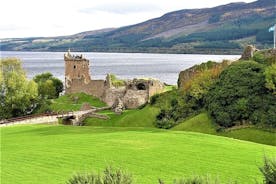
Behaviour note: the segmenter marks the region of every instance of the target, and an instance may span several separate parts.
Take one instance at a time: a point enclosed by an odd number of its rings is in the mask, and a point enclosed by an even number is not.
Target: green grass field
[[[167,184],[173,183],[173,179],[196,175],[210,175],[214,178],[219,177],[221,182],[236,181],[241,184],[248,183],[255,183],[255,180],[262,181],[262,176],[258,169],[261,165],[264,154],[276,157],[276,148],[269,145],[276,145],[275,133],[249,128],[217,133],[216,127],[205,112],[184,121],[171,130],[154,129],[153,123],[159,111],[159,107],[148,105],[141,109],[127,110],[121,115],[116,115],[112,111],[106,110],[99,113],[108,115],[111,119],[105,120],[90,118],[86,119],[83,127],[55,125],[31,125],[4,127],[0,128],[1,137],[1,160],[0,165],[1,171],[0,184],[27,183],[48,183],[64,183],[76,172],[94,171],[99,172],[109,165],[122,168],[133,174],[135,183],[157,184],[160,177]],[[80,93],[73,96],[66,95],[54,100],[51,107],[54,111],[67,110],[79,110],[84,102],[88,102],[92,106],[101,107],[106,105],[96,98]],[[78,96],[78,101],[74,100],[74,96]],[[248,140],[253,142],[242,141]]]
[[[21,126],[1,127],[1,184],[22,183],[64,183],[74,172],[81,171],[100,171],[108,165],[122,168],[133,174],[136,183],[143,183],[152,184],[157,183],[158,178],[162,179],[167,183],[172,183],[173,179],[185,176],[198,175],[209,175],[220,178],[222,182],[237,180],[240,183],[254,183],[256,179],[261,181],[261,174],[257,167],[262,165],[263,155],[275,156],[276,152],[276,148],[272,146],[237,140],[223,137],[191,132],[179,131],[168,131],[151,128],[96,127],[88,126],[80,127],[72,126],[50,125],[27,125]]]

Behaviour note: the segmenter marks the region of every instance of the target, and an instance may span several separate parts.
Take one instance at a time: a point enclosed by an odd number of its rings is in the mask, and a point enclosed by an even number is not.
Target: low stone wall
[[[22,120],[20,120],[16,121],[3,124],[0,124],[0,128],[2,126],[7,126],[19,124],[35,124],[50,123],[56,123],[58,122],[58,118],[57,120],[56,115],[52,115],[54,116],[44,116],[33,118]]]

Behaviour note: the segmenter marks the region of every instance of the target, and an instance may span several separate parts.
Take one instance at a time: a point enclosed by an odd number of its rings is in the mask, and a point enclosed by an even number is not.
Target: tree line
[[[26,74],[21,65],[21,61],[16,58],[5,58],[0,60],[0,106],[1,104],[0,113],[0,119],[4,119],[14,117],[35,113],[42,112],[46,111],[48,109],[42,109],[49,104],[49,99],[57,98],[63,90],[63,82],[56,78],[50,73],[45,73],[37,75],[31,80],[27,80]]]

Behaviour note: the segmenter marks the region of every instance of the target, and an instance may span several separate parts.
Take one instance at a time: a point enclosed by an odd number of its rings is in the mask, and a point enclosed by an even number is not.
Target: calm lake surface
[[[177,82],[179,72],[192,66],[209,60],[216,61],[220,61],[224,59],[236,59],[241,56],[235,55],[205,55],[183,54],[157,54],[135,53],[103,53],[89,52],[81,53],[80,52],[71,54],[83,54],[84,57],[90,60],[90,72],[93,79],[105,79],[106,73],[112,73],[123,79],[143,78],[147,77],[156,78],[169,84],[176,84]],[[1,51],[1,57],[16,57],[21,59],[23,63],[23,67],[27,72],[28,79],[42,72],[51,72],[56,77],[64,81],[64,67],[63,52],[23,52],[5,51]]]

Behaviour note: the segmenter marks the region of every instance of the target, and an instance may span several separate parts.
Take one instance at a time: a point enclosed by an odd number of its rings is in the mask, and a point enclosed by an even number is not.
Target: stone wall
[[[123,99],[124,96],[126,92],[126,88],[124,87],[114,88],[116,87],[110,87],[112,88],[107,88],[104,93],[104,95],[102,99],[105,103],[107,103],[108,106],[112,106],[117,99],[118,98]]]
[[[148,92],[147,90],[138,90],[128,89],[122,100],[125,106],[125,108],[129,109],[133,109],[138,107],[146,103],[147,103],[148,99],[149,99]]]
[[[57,120],[56,115],[52,115],[54,116],[43,116],[29,119],[14,121],[16,122],[12,122],[5,124],[0,124],[0,126],[6,126],[20,124],[35,124],[50,123],[58,123],[58,118]]]
[[[149,98],[154,95],[160,93],[162,93],[164,90],[164,84],[157,80],[152,80],[149,85]]]
[[[85,83],[83,79],[73,79],[68,82],[67,84],[66,91],[65,93],[67,94],[83,92],[89,94],[90,94],[99,98],[100,98],[103,96],[105,88],[105,81],[103,80],[92,80],[87,83]]]

